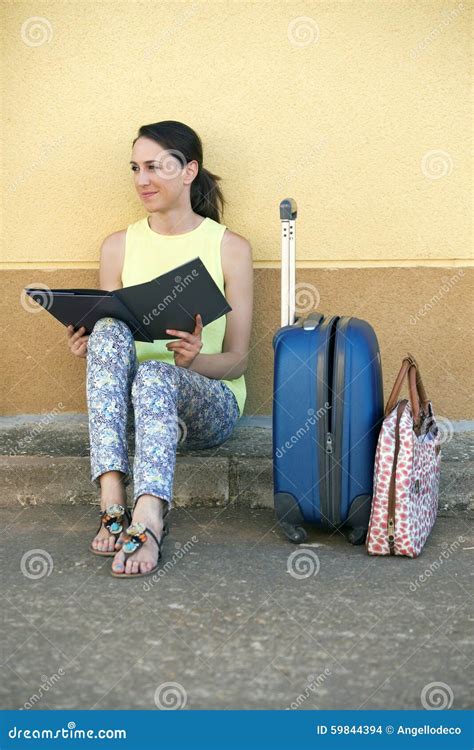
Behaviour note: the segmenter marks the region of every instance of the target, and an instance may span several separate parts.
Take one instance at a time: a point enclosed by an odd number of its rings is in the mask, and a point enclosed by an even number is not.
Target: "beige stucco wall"
[[[251,240],[257,284],[247,413],[267,413],[273,358],[268,334],[278,325],[279,201],[290,194],[298,201],[298,281],[312,285],[322,311],[359,315],[371,321],[381,341],[386,387],[392,382],[400,359],[407,349],[417,356],[424,371],[432,371],[430,392],[436,405],[450,418],[474,416],[467,398],[472,389],[469,359],[473,314],[467,285],[472,258],[472,181],[471,2],[386,2],[379,0],[344,2],[211,2],[3,2],[1,9],[3,126],[2,286],[11,303],[2,311],[6,382],[3,410],[7,413],[47,411],[63,387],[67,389],[66,410],[85,410],[83,362],[72,361],[64,341],[64,330],[47,313],[31,314],[21,305],[21,287],[40,281],[50,286],[97,286],[98,250],[104,237],[145,215],[128,172],[131,144],[139,125],[164,119],[180,119],[195,128],[204,142],[204,165],[221,176],[228,207],[222,222]],[[446,294],[438,290],[461,269],[462,273]],[[423,307],[426,311],[414,325],[409,318]]]

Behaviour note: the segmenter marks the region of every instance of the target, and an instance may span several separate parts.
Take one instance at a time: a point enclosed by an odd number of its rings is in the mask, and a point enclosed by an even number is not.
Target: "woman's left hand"
[[[180,341],[166,343],[167,350],[174,352],[174,359],[175,365],[188,368],[200,351],[202,347],[201,333],[203,328],[201,314],[195,314],[196,324],[193,333],[184,332],[172,329],[166,329],[166,333],[179,337]]]

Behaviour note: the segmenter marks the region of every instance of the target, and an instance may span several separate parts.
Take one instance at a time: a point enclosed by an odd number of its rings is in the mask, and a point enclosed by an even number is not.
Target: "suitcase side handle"
[[[295,321],[295,294],[296,238],[295,234],[296,226],[297,208],[296,201],[290,197],[280,202],[281,238],[281,327],[288,325],[293,325]]]

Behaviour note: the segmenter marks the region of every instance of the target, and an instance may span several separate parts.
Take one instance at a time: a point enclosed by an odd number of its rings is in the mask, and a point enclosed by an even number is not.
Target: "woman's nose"
[[[138,183],[140,186],[144,185],[148,185],[150,181],[149,178],[149,174],[145,171],[140,171],[139,175],[138,176]]]

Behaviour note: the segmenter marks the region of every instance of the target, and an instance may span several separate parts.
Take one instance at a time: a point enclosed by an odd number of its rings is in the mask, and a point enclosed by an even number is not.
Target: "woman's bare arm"
[[[125,245],[125,236],[126,230],[122,230],[114,233],[106,237],[102,244],[100,254],[100,261],[99,280],[100,288],[105,291],[112,291],[116,289],[122,288],[122,281],[121,277],[124,257]],[[84,358],[87,356],[87,342],[90,335],[85,335],[85,329],[82,325],[76,332],[71,324],[67,329],[68,345],[72,354],[79,357]]]
[[[222,241],[221,250],[222,267],[224,275],[225,295],[232,308],[231,312],[227,313],[226,329],[222,353],[214,354],[198,354],[190,365],[190,369],[211,378],[226,379],[235,379],[244,373],[247,368],[253,309],[253,279],[252,250],[248,241],[240,235],[226,230]]]
[[[100,263],[99,280],[100,288],[105,291],[113,291],[123,287],[122,280],[122,271],[125,253],[125,240],[126,230],[121,230],[111,234],[105,238],[101,247],[100,254]]]

